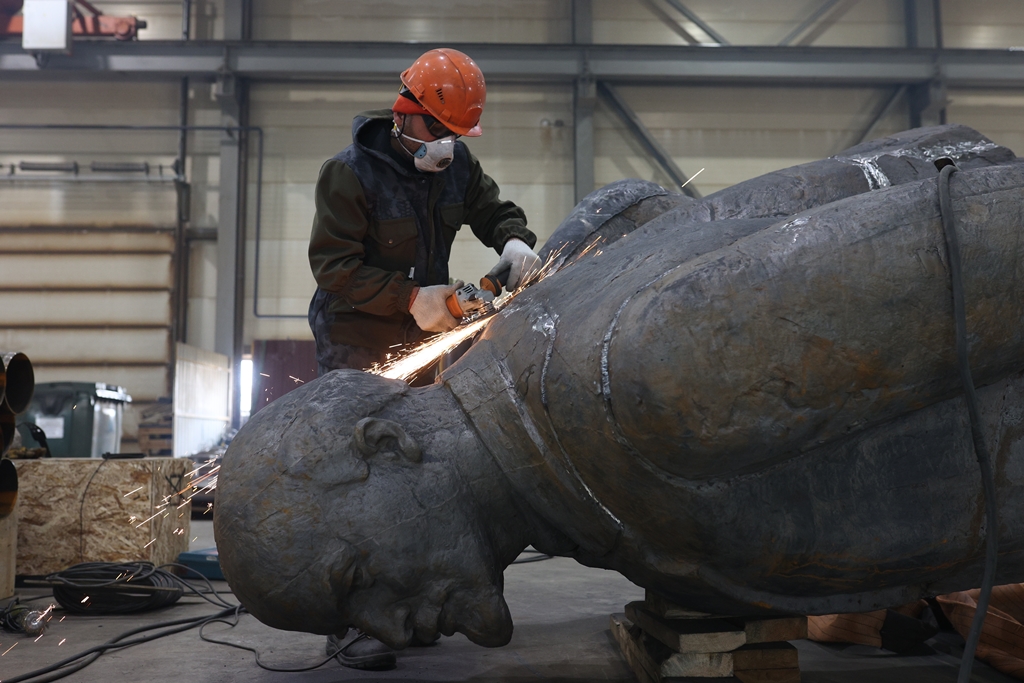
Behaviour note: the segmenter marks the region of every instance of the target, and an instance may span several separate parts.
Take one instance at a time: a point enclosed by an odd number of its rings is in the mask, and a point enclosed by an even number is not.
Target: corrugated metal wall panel
[[[173,396],[173,452],[176,457],[186,456],[206,450],[218,444],[230,422],[229,405],[230,364],[227,356],[202,350],[179,342],[176,346],[175,386]]]
[[[862,88],[772,88],[699,86],[681,87],[619,87],[620,94],[688,176],[694,176],[702,167],[706,170],[692,182],[703,195],[779,168],[829,156],[856,143],[860,133],[893,91]],[[595,174],[598,187],[623,177],[642,177],[667,185],[670,179],[657,168],[615,115],[602,105],[595,116]],[[906,103],[901,101],[871,134],[877,137],[906,128]]]
[[[128,408],[133,411],[140,410],[140,405],[168,395],[168,368],[164,365],[139,367],[119,365],[103,365],[71,367],[36,364],[34,368],[36,382],[76,381],[93,382],[103,382],[125,387],[134,400]],[[132,417],[132,424],[137,423],[137,417]],[[128,432],[129,437],[133,437],[135,432]]]
[[[76,162],[80,168],[79,179],[39,180],[5,179],[0,185],[0,288],[5,306],[0,318],[0,338],[8,345],[24,350],[35,362],[37,381],[79,380],[123,385],[136,401],[130,411],[169,393],[171,297],[176,195],[169,176],[179,137],[175,131],[50,130],[0,131],[0,163],[9,166],[24,161]],[[178,85],[168,82],[37,82],[5,81],[0,99],[0,123],[32,124],[176,125],[178,115]],[[117,182],[85,181],[92,162],[146,162],[152,179],[164,175],[162,182],[129,182],[135,175],[118,176]],[[124,8],[103,7],[114,14]],[[130,413],[125,425],[136,423]]]
[[[105,311],[99,324],[112,325],[167,325],[171,313],[170,291],[147,292],[106,290],[93,292],[6,292],[2,294],[3,306],[0,312],[0,328],[13,326],[92,326],[98,323],[96,311]]]
[[[518,0],[511,2],[460,0],[408,0],[325,2],[321,0],[257,0],[254,4],[253,34],[255,39],[272,40],[420,41],[434,44],[440,42],[567,42],[570,38],[570,0]]]
[[[986,90],[953,90],[948,93],[951,103],[946,111],[949,120],[965,124],[983,132],[993,140],[1012,149],[1019,157],[1024,156],[1024,92],[1014,93]]]
[[[57,330],[47,328],[27,329],[0,329],[0,348],[26,350],[34,364],[63,363],[101,364],[115,358],[118,363],[142,363],[167,364],[170,340],[168,329],[121,329],[113,327],[99,329]]]
[[[0,254],[0,288],[25,288],[54,289],[75,288],[146,289],[161,288],[168,289],[172,286],[171,254],[114,255],[110,254],[46,255],[27,256],[16,254]],[[98,310],[94,312],[101,321],[104,311]]]

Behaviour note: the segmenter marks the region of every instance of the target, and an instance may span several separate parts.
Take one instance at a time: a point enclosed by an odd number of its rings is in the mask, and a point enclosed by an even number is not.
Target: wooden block
[[[649,590],[645,590],[645,604],[649,612],[666,619],[715,618],[711,614],[690,610],[680,606],[668,599],[655,592]]]
[[[625,660],[637,679],[638,683],[659,683],[653,662],[646,654],[643,649],[639,633],[634,631],[635,627],[622,615],[614,614],[610,616],[610,628],[613,636],[619,646]]]
[[[773,642],[775,643],[748,644],[730,653],[732,658],[734,671],[774,669],[790,669],[799,667],[798,650],[792,645],[787,642]]]
[[[16,573],[23,576],[39,576],[59,571],[79,562],[92,561],[112,562],[146,560],[158,565],[176,560],[179,553],[188,550],[191,508],[176,493],[187,487],[186,473],[191,469],[191,461],[184,458],[164,458],[111,460],[68,458],[15,461],[19,478],[19,512]]]
[[[746,644],[746,635],[744,629],[725,619],[665,619],[654,614],[647,610],[643,602],[634,602],[626,605],[626,616],[646,633],[655,638],[674,651],[684,653],[698,653],[729,652]]]
[[[788,669],[776,669],[758,670],[736,671],[735,678],[743,683],[801,683],[800,671],[797,667]]]
[[[18,523],[18,509],[16,504],[13,512],[0,520],[0,600],[14,595]]]
[[[793,617],[771,618],[760,618],[744,619],[743,622],[747,643],[753,644],[805,639],[807,638],[807,616],[794,616]]]

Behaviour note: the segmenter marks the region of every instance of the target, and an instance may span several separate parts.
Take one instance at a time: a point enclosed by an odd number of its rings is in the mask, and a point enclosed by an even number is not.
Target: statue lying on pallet
[[[491,320],[479,341],[433,385],[421,388],[355,371],[335,371],[264,407],[238,434],[224,458],[214,516],[222,570],[243,605],[271,627],[329,634],[353,624],[394,647],[459,631],[480,645],[501,646],[511,639],[512,622],[502,595],[502,571],[526,546],[618,572],[692,610],[723,615],[814,614],[871,610],[979,584],[984,541],[981,486],[955,361],[951,291],[937,197],[935,158],[950,157],[962,168],[950,181],[963,262],[972,363],[999,491],[1001,555],[998,584],[1024,578],[1024,163],[969,128],[948,126],[915,130],[854,148],[837,157],[769,174],[694,202],[638,180],[614,184],[587,197],[548,242],[564,260],[597,239],[606,243],[521,293]]]

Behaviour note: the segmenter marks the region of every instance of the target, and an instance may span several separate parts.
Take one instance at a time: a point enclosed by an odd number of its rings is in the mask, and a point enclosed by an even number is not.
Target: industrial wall
[[[216,241],[195,238],[181,254],[175,252],[176,195],[166,173],[177,154],[178,134],[167,131],[0,131],[0,163],[6,168],[24,161],[77,162],[85,170],[92,161],[147,162],[151,172],[144,178],[0,180],[0,347],[25,349],[37,364],[39,380],[86,379],[121,384],[143,402],[167,395],[177,272],[186,274],[186,341],[212,351],[216,308]],[[245,340],[310,337],[304,316],[314,286],[305,257],[312,216],[312,191],[321,163],[349,143],[351,119],[359,111],[391,105],[398,79],[383,83],[253,83],[250,122],[265,133],[261,206],[256,207],[256,150],[250,154],[247,218]],[[624,98],[688,176],[703,195],[777,168],[825,157],[856,143],[892,90],[876,88],[616,85]],[[253,3],[252,31],[254,40],[392,40],[480,42],[568,42],[572,37],[570,0],[331,2],[308,0],[258,0]],[[522,205],[542,242],[573,206],[573,100],[570,87],[525,83],[492,83],[482,124],[485,136],[466,142],[508,198]],[[0,81],[0,123],[177,125],[179,82],[106,81],[97,83]],[[683,44],[711,39],[662,0],[593,0],[593,41],[603,43]],[[733,44],[776,45],[821,3],[806,0],[687,0],[686,4]],[[840,2],[822,24],[792,39],[793,44],[887,46],[904,45],[903,3],[892,0]],[[1024,4],[1014,0],[943,0],[944,43],[947,47],[1008,48],[1024,41]],[[1000,143],[1024,154],[1024,93],[983,90],[951,91],[947,120],[973,126]],[[595,118],[596,186],[629,176],[670,184],[610,109],[599,103]],[[189,222],[195,236],[217,226],[218,133],[189,133],[186,174],[192,186]],[[149,21],[140,39],[178,39],[181,34],[181,2],[96,2],[108,13],[135,14]],[[498,258],[464,228],[457,240],[451,271],[455,277],[476,281]],[[193,81],[189,89],[189,124],[219,126],[221,116],[209,82]],[[221,38],[223,9],[218,2],[193,2],[192,38]],[[871,132],[872,137],[907,128],[908,108],[901,98]],[[258,293],[255,223],[260,218]],[[673,29],[660,15],[668,15],[683,32]]]

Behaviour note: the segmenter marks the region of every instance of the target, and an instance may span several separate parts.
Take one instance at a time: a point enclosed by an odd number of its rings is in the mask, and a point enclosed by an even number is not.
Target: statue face
[[[442,397],[443,388],[413,390],[403,383],[354,371],[335,372],[295,390],[261,410],[237,435],[224,459],[215,510],[215,526],[223,569],[238,599],[263,623],[282,629],[332,633],[354,625],[394,647],[405,647],[414,636],[428,643],[441,634],[463,633],[479,645],[500,646],[511,639],[511,619],[501,593],[501,569],[468,480],[475,478],[454,465],[472,440],[455,407]]]
[[[430,462],[413,466],[372,461],[368,478],[355,490],[349,491],[335,511],[348,541],[356,549],[359,559],[344,573],[348,588],[337,586],[339,612],[347,620],[394,647],[406,647],[414,635],[421,641],[430,642],[439,636],[461,632],[479,645],[498,646],[508,643],[512,632],[511,618],[501,593],[501,573],[486,538],[471,516],[471,496],[445,463]]]

